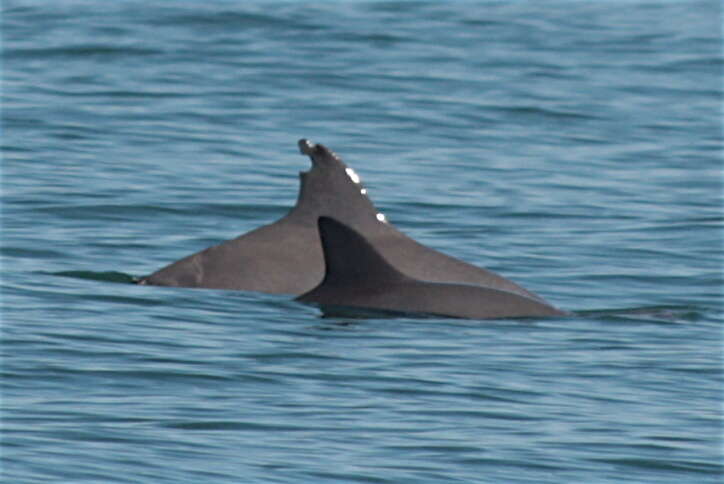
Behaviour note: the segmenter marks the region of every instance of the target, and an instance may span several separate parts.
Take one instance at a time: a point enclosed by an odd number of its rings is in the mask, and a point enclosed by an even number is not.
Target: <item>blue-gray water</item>
[[[193,483],[468,483],[706,483],[722,481],[722,372],[721,11],[717,1],[243,2],[4,1],[2,5],[2,482]],[[466,321],[447,319],[328,319],[286,297],[251,293],[147,287],[124,283],[180,257],[281,217],[297,198],[298,172],[310,166],[295,144],[303,136],[336,150],[362,177],[374,202],[397,227],[425,244],[503,274],[577,314],[570,318],[518,321]]]

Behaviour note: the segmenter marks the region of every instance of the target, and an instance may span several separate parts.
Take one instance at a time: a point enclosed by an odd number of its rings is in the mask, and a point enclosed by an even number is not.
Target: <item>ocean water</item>
[[[722,483],[722,67],[721,3],[714,1],[540,1],[378,2],[204,1],[126,2],[5,0],[2,4],[2,309],[1,478],[7,483],[622,483]],[[310,167],[295,145],[302,136],[329,146],[360,174],[374,202],[398,228],[429,246],[505,275],[573,313],[571,317],[534,320],[472,321],[438,318],[322,318],[318,310],[281,295],[140,286],[128,283],[181,257],[281,217],[296,200],[299,172]]]

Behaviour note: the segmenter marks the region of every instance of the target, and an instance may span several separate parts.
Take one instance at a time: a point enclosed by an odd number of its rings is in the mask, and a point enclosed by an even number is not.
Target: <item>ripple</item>
[[[102,59],[147,56],[159,55],[162,51],[155,49],[143,48],[128,46],[94,45],[78,45],[76,46],[64,46],[48,48],[38,48],[14,49],[4,54],[10,59],[34,59],[65,58],[74,58],[85,59],[91,57],[104,58]]]

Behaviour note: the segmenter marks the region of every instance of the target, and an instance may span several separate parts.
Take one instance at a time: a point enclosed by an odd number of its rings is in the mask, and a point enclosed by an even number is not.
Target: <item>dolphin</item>
[[[565,313],[542,301],[509,291],[488,287],[459,283],[445,283],[425,281],[405,275],[396,268],[368,241],[360,233],[332,218],[320,216],[318,224],[325,262],[325,276],[320,285],[295,299],[300,302],[319,304],[323,309],[354,308],[399,313],[427,314],[437,316],[476,319],[490,319],[520,317],[559,316]]]
[[[402,272],[416,279],[435,282],[449,282],[478,285],[522,295],[535,300],[543,301],[540,297],[492,271],[477,267],[422,245],[399,231],[375,208],[355,171],[344,163],[341,158],[325,146],[301,138],[298,143],[300,151],[311,158],[311,170],[300,173],[300,189],[295,206],[281,219],[235,238],[183,258],[139,280],[139,284],[254,291],[267,293],[299,295],[317,286],[324,276],[325,268],[317,224],[318,218],[324,216],[336,218],[357,231],[387,260]]]

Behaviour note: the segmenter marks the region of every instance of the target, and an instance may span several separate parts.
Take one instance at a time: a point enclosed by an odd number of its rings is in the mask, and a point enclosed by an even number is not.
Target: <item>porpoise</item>
[[[312,165],[309,171],[300,173],[300,189],[296,205],[281,219],[224,242],[183,258],[139,280],[141,284],[254,291],[297,295],[308,292],[322,281],[325,269],[317,222],[320,217],[330,217],[340,221],[362,235],[369,245],[398,270],[411,278],[426,281],[476,285],[523,296],[533,301],[544,302],[540,297],[492,271],[477,267],[422,245],[396,229],[372,203],[357,174],[327,147],[302,138],[298,143],[300,151],[310,157]]]
[[[396,268],[368,241],[360,233],[332,218],[320,217],[318,223],[325,263],[325,277],[318,286],[296,299],[301,302],[318,304],[323,308],[357,308],[390,312],[421,314],[450,317],[477,319],[554,316],[559,316],[565,313],[542,301],[509,291],[471,284],[431,282],[409,277]]]

